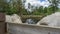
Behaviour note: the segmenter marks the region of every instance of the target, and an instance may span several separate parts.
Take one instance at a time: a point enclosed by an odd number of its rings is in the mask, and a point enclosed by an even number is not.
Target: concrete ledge
[[[29,24],[25,24],[13,23],[7,23],[8,27],[8,33],[17,34],[50,34],[48,33],[53,34],[60,34],[60,27],[50,27],[41,25]]]

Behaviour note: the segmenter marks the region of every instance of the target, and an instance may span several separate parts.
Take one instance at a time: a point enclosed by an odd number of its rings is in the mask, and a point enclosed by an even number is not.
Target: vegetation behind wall
[[[14,14],[26,15],[49,15],[53,13],[58,11],[58,8],[60,12],[60,9],[57,7],[60,2],[58,1],[60,0],[47,0],[52,4],[50,6],[43,8],[43,6],[41,6],[38,8],[36,7],[31,13],[26,9],[25,8],[22,4],[21,0],[9,0],[11,1],[4,0],[0,0],[0,12],[3,12],[10,15],[16,13]],[[29,8],[30,4],[30,2],[28,5],[29,9],[30,7]],[[32,5],[31,7],[33,7]]]

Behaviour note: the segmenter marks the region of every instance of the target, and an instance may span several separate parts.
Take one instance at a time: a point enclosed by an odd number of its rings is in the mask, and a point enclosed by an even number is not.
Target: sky
[[[26,4],[30,3],[31,5],[38,6],[42,6],[47,7],[51,4],[46,0],[26,0],[25,6],[29,6]]]
[[[46,0],[40,0],[42,2]]]
[[[46,0],[26,0],[25,5],[26,9],[28,7],[28,3],[29,3],[34,6],[42,6],[47,7],[51,4]],[[8,2],[10,1],[8,0],[7,0]]]
[[[49,0],[26,0],[25,4],[25,8],[28,9],[28,3],[29,3],[33,6],[40,6],[47,7],[51,4],[47,1]]]

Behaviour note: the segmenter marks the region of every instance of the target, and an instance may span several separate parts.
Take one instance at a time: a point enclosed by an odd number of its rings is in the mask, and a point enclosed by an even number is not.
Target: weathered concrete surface
[[[14,15],[6,15],[6,21],[4,22],[6,22],[9,23],[7,22],[14,23],[22,23],[21,18],[21,17],[16,14],[12,14]]]
[[[20,24],[8,23],[8,33],[11,34],[60,34],[60,29],[51,28],[45,27],[43,27],[39,26],[41,27],[34,25],[36,26],[30,25]]]
[[[60,27],[60,12],[56,12],[52,14],[45,17],[38,22],[37,25],[41,25],[39,24],[44,23],[48,25],[48,26],[55,27]]]
[[[10,15],[7,15],[5,16],[6,18],[5,22],[12,22],[12,20],[10,19],[12,19]]]

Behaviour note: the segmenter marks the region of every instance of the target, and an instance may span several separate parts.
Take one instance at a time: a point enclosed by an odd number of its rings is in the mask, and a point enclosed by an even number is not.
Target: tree
[[[0,0],[0,12],[5,12],[5,7],[6,9],[8,2],[7,4],[5,0]]]
[[[33,14],[36,15],[43,15],[44,11],[43,10],[43,6],[38,7],[40,8],[37,7],[34,9]]]
[[[14,3],[16,2],[12,0],[10,0],[8,3],[7,0],[1,0],[0,3],[0,10],[1,8],[0,12],[3,12],[10,15],[18,12],[17,11],[17,10]]]
[[[12,15],[10,14],[15,14],[20,13],[16,10],[18,10],[16,6],[17,4],[18,3],[14,0],[10,0],[7,5],[9,6],[5,7],[6,14]]]
[[[50,7],[51,6],[53,13],[58,10],[58,5],[60,2],[60,0],[47,0],[51,3]]]

